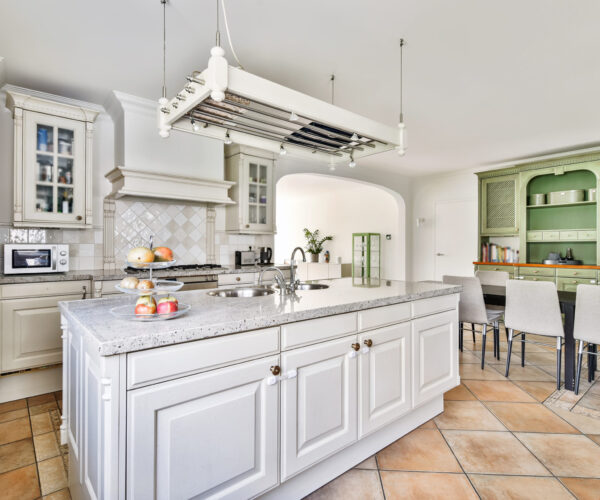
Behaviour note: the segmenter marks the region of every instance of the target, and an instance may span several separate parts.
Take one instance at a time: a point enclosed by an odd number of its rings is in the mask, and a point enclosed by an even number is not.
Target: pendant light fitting
[[[399,128],[399,144],[396,149],[399,155],[402,156],[406,153],[405,136],[405,128],[403,112],[403,49],[405,41],[402,37],[400,40],[400,58],[399,62],[400,72],[400,85],[399,89],[400,103],[400,108],[398,128]]]

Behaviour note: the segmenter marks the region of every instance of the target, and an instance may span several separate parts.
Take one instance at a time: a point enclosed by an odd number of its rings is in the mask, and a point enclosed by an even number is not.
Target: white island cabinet
[[[458,384],[457,308],[459,288],[437,284],[388,282],[390,288],[368,289],[352,287],[351,280],[330,280],[328,290],[299,292],[295,297],[268,296],[249,299],[210,298],[205,291],[182,292],[185,302],[192,304],[192,312],[178,319],[149,325],[107,319],[107,311],[121,299],[102,299],[61,305],[63,313],[65,369],[64,412],[61,438],[70,445],[69,484],[73,498],[109,499],[270,498],[300,499],[443,411],[443,393]]]

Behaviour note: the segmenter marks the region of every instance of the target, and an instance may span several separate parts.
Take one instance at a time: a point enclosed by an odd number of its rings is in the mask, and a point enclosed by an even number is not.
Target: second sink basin
[[[234,297],[246,298],[271,295],[275,293],[275,290],[269,287],[247,287],[245,288],[241,288],[221,289],[215,290],[208,292],[208,295],[213,296],[227,298],[236,298]]]
[[[314,290],[325,289],[329,288],[329,285],[316,283],[301,283],[295,288],[298,290]]]

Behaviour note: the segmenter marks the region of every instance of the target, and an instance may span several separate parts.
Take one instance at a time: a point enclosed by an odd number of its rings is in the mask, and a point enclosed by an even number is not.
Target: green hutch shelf
[[[360,278],[380,278],[381,244],[381,235],[378,233],[353,233],[352,238],[352,242],[353,246],[352,251],[353,258],[352,265],[352,275],[353,279]]]

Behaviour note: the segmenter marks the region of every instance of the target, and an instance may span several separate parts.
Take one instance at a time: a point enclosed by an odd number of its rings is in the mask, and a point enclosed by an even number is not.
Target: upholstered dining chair
[[[507,282],[510,278],[509,273],[504,271],[488,271],[478,270],[475,275],[479,278],[482,285],[500,286],[505,287]],[[486,304],[487,309],[504,311],[505,307],[501,305],[492,305]],[[500,360],[500,348],[499,335],[498,333],[497,349],[495,354],[497,359]],[[508,339],[508,332],[506,332],[507,341]],[[503,316],[499,321],[503,322]]]
[[[579,391],[579,387],[585,343],[587,343],[588,351],[588,370],[591,370],[591,355],[599,355],[591,351],[590,346],[600,344],[600,286],[596,285],[577,285],[576,294],[576,301],[574,331],[574,338],[579,341],[579,346],[577,364],[575,387],[575,394],[577,395]]]
[[[481,284],[477,277],[450,276],[443,276],[443,282],[447,284],[462,285],[463,288],[460,294],[459,309],[459,347],[462,352],[463,348],[463,339],[464,323],[478,324],[482,325],[482,330],[481,367],[483,370],[485,361],[486,339],[489,326],[494,331],[494,351],[496,352],[499,328],[498,323],[499,319],[502,315],[502,311],[486,309]]]
[[[510,363],[514,338],[520,336],[521,346],[521,366],[525,366],[525,342],[549,346],[550,344],[526,340],[527,333],[543,336],[554,337],[556,341],[557,361],[557,389],[560,389],[562,351],[564,332],[557,289],[553,282],[510,280],[506,284],[506,304],[504,318],[505,326],[508,330],[508,350],[505,377],[509,376]]]

